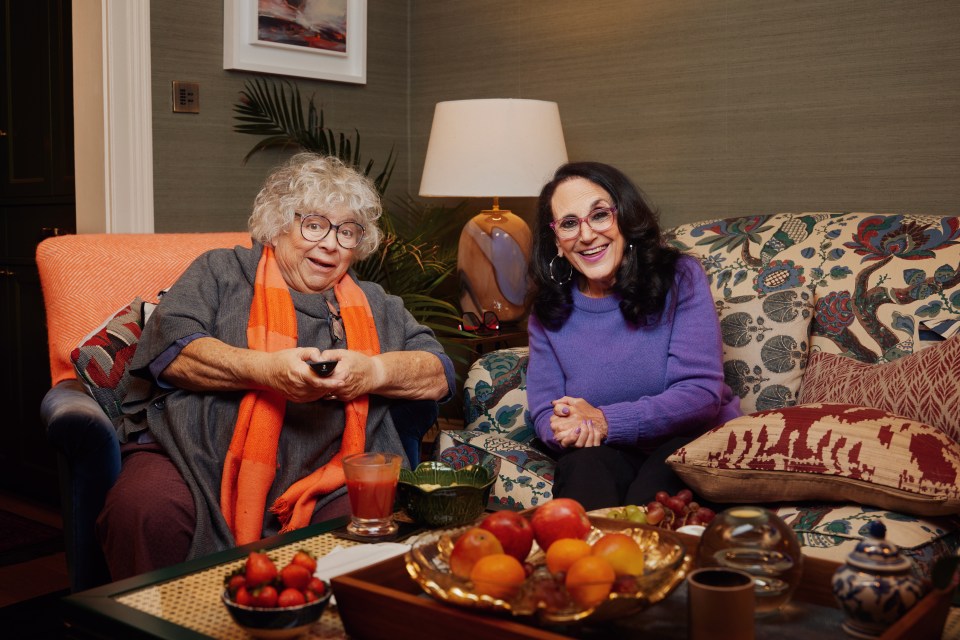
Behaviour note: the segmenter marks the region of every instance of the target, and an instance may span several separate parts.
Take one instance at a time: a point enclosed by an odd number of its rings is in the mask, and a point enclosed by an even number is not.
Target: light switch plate
[[[172,81],[172,101],[174,113],[199,113],[200,109],[199,88],[199,83],[179,81]]]

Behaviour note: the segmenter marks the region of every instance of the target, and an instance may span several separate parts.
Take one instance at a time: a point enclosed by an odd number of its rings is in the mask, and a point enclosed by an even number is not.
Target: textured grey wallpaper
[[[960,3],[944,0],[829,0],[825,1],[763,0],[548,0],[503,3],[490,0],[411,2],[411,183],[417,188],[435,101],[493,97],[557,100],[571,159],[597,159],[620,166],[647,192],[667,224],[746,213],[821,210],[901,211],[960,214],[960,37]]]
[[[497,97],[557,100],[571,158],[603,160],[621,167],[638,182],[661,211],[665,224],[747,213],[822,210],[901,211],[960,214],[960,37],[960,3],[950,0],[527,0],[521,3],[498,0],[368,0],[368,83],[363,85],[297,80],[303,90],[322,99],[331,126],[360,129],[366,156],[382,159],[393,144],[401,154],[390,194],[417,192],[435,102],[444,100]],[[222,4],[221,0],[151,2],[156,220],[157,231],[241,229],[262,176],[276,159],[261,157],[244,167],[239,163],[254,139],[233,133],[231,106],[248,73],[222,70]],[[201,113],[196,116],[170,113],[170,83],[173,79],[201,82]],[[505,201],[501,203],[529,217],[531,200]]]
[[[151,32],[154,151],[155,225],[157,232],[233,230],[245,229],[252,202],[266,173],[286,155],[267,153],[255,157],[245,166],[241,161],[258,138],[233,132],[233,106],[245,82],[258,74],[223,70],[223,0],[167,0],[151,3]],[[313,94],[324,109],[326,125],[351,135],[354,128],[360,130],[362,155],[381,166],[392,146],[400,153],[405,149],[407,125],[408,14],[407,2],[370,1],[368,12],[367,84],[361,85],[294,78],[305,98]],[[201,112],[196,115],[171,113],[171,83],[174,79],[200,83]],[[402,157],[393,176],[394,184],[404,188],[409,167]]]

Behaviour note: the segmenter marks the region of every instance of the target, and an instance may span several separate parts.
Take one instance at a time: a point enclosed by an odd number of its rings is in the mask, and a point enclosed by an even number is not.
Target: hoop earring
[[[562,286],[569,282],[572,278],[573,272],[574,270],[568,261],[569,270],[564,279],[562,280],[557,279],[554,275],[554,261],[561,256],[557,255],[552,258],[548,266],[549,278],[555,283]]]

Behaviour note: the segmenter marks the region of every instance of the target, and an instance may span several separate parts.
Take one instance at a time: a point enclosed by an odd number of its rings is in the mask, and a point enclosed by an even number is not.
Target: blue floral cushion
[[[793,504],[772,508],[796,533],[806,556],[822,558],[841,563],[845,561],[847,556],[865,536],[869,523],[879,520],[886,526],[886,539],[899,547],[904,555],[913,560],[913,573],[922,578],[928,578],[936,560],[956,553],[960,545],[960,516],[934,517],[918,517],[891,511],[858,505],[816,504]]]
[[[446,430],[441,432],[437,448],[437,459],[457,468],[470,464],[481,464],[494,471],[497,477],[489,498],[489,508],[521,510],[536,506],[551,499],[555,465],[554,460],[536,449],[496,434],[467,430]]]
[[[470,367],[464,386],[465,429],[484,433],[495,434],[517,442],[528,443],[536,436],[527,406],[526,389],[526,377],[529,349],[524,347],[495,350],[481,357]]]

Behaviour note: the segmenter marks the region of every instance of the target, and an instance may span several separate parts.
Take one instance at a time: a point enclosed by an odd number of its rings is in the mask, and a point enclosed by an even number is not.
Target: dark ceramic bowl
[[[329,583],[325,583],[324,595],[315,601],[292,607],[276,608],[262,608],[239,605],[231,600],[226,589],[222,594],[222,599],[233,620],[249,634],[255,638],[278,640],[293,638],[303,634],[315,623],[319,620],[330,599],[332,593]]]
[[[491,489],[495,479],[485,467],[472,465],[457,470],[441,462],[423,462],[413,471],[401,469],[398,487],[398,500],[408,515],[417,523],[433,527],[446,527],[462,525],[476,520],[485,510]]]

